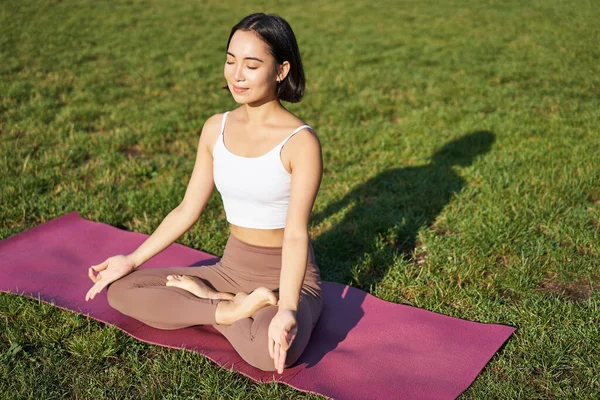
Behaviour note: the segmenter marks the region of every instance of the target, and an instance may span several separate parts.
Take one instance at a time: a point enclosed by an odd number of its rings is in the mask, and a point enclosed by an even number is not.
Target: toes
[[[167,286],[181,286],[182,284],[181,276],[177,275],[171,275],[167,277],[166,287]]]

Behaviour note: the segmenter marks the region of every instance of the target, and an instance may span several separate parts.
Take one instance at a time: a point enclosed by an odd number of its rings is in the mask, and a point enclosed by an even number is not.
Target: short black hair
[[[283,18],[274,14],[255,13],[245,17],[232,28],[227,44],[228,49],[232,36],[238,30],[255,32],[269,47],[271,53],[279,65],[288,60],[290,65],[290,69],[286,77],[277,85],[276,95],[278,99],[293,103],[300,102],[304,94],[305,84],[305,78],[298,45],[293,30],[287,21]]]

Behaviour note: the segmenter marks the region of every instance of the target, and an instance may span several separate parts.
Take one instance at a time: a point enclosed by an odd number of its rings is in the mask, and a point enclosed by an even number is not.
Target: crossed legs
[[[226,292],[218,292],[212,289],[199,278],[187,275],[168,275],[166,286],[177,287],[185,290],[200,298],[219,300],[225,300],[218,303],[215,312],[215,322],[219,325],[230,325],[243,318],[248,318],[252,316],[259,310],[270,305],[275,306],[278,300],[274,293],[270,290],[264,287],[259,287],[249,294],[241,291],[234,295]]]
[[[276,294],[269,288],[263,287],[254,289],[236,282],[219,268],[219,263],[213,266],[168,268],[148,268],[138,270],[109,285],[107,293],[109,303],[113,308],[146,324],[159,329],[176,329],[197,325],[212,325],[225,336],[244,360],[257,368],[268,371],[274,370],[274,363],[268,352],[268,329],[270,322],[278,311]],[[321,298],[303,287],[297,313],[298,333],[288,352],[286,366],[293,364],[299,357],[305,348],[321,311]]]
[[[229,325],[240,319],[250,317],[260,309],[277,303],[277,298],[271,290],[261,287],[248,294],[233,285],[213,267],[185,267],[177,268],[142,269],[130,274],[111,284],[108,289],[108,301],[112,307],[151,326],[162,329],[176,329],[188,326],[214,324]]]

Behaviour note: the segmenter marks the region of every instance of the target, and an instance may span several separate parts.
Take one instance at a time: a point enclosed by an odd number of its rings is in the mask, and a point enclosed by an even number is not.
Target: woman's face
[[[237,30],[232,37],[227,52],[227,58],[224,68],[224,73],[229,89],[237,103],[244,104],[252,103],[276,98],[277,79],[285,77],[277,72],[283,72],[283,68],[277,65],[276,61],[269,51],[268,45],[253,32]]]

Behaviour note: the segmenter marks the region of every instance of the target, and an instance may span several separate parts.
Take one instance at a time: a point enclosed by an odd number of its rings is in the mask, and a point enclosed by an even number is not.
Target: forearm
[[[177,207],[168,214],[149,238],[144,241],[135,251],[128,255],[135,263],[136,268],[144,263],[166,248],[180,237],[196,222],[197,218],[188,213],[181,207]]]
[[[308,236],[302,237],[288,238],[284,239],[282,253],[282,266],[280,278],[279,295],[279,308],[297,311],[299,301],[300,293],[305,276],[308,256],[308,247],[309,241]]]

